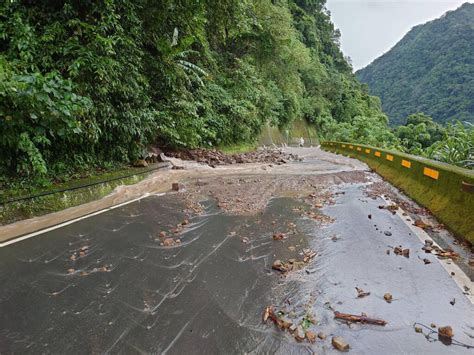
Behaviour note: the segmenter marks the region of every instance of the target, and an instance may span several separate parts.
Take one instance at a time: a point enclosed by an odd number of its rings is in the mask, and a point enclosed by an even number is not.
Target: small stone
[[[250,242],[249,238],[245,237],[243,238],[242,239],[242,243],[247,244]]]
[[[403,249],[402,254],[404,256],[408,258],[409,258],[410,250],[411,249]]]
[[[431,328],[436,328],[436,324],[432,323],[431,322],[431,326],[430,324]]]
[[[180,224],[184,226],[189,224],[189,220],[186,219]]]
[[[388,248],[386,251],[387,256],[388,255],[390,255],[390,251]]]
[[[294,334],[296,340],[300,342],[304,340],[305,338],[305,332],[302,326],[300,326],[302,325],[298,326]]]
[[[430,246],[434,245],[433,244],[433,241],[431,240],[425,240],[425,245]]]
[[[391,303],[392,301],[392,295],[389,293],[385,293],[384,296],[384,298],[387,303]]]
[[[272,265],[272,269],[282,272],[286,271],[286,267],[284,263],[280,260],[275,260]]]
[[[370,213],[368,216],[369,219],[372,219],[372,215]]]
[[[455,272],[451,272],[451,276],[455,276]]]
[[[159,234],[160,237],[162,238],[166,238],[167,235],[165,231],[161,231]]]
[[[339,336],[336,336],[332,338],[332,344],[337,350],[342,351],[348,351],[350,347],[349,345],[343,338]]]
[[[454,297],[450,302],[450,303],[453,307],[455,305],[455,301],[456,301]]]
[[[430,246],[426,246],[422,248],[426,253],[431,253],[431,252],[433,248]]]
[[[175,242],[173,238],[167,238],[163,241],[163,245],[168,247],[171,246],[175,245]]]
[[[390,236],[393,234],[389,231],[384,231],[384,233],[386,236]]]
[[[430,260],[425,258],[426,259],[423,259],[424,264],[429,264],[432,262]]]
[[[75,271],[76,270],[71,268],[66,271],[70,274],[71,274],[75,272]]]
[[[285,317],[282,317],[278,320],[278,324],[281,329],[289,329],[293,324],[293,323],[289,318]]]
[[[422,328],[418,326],[415,327],[415,332],[418,333],[422,333]]]
[[[323,340],[327,338],[327,335],[322,332],[320,332],[317,334],[318,338],[321,338],[319,339]]]
[[[315,333],[311,331],[306,331],[306,338],[312,343],[314,343],[316,339],[316,337],[317,337]]]
[[[276,233],[274,234],[273,235],[273,239],[276,240],[283,240],[285,237],[284,233]]]
[[[440,337],[451,338],[454,336],[453,330],[451,326],[445,326],[443,327],[439,327],[438,329],[438,333]]]
[[[180,189],[180,184],[175,182],[176,183],[172,183],[172,191],[179,191]]]

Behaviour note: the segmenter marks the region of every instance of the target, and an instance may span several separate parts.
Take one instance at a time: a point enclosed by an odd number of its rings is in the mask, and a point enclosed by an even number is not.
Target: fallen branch
[[[371,324],[384,326],[388,323],[385,320],[370,318],[365,315],[359,315],[361,316],[356,315],[341,313],[336,311],[334,314],[335,319],[340,319],[345,320],[351,322],[357,322],[365,324]]]

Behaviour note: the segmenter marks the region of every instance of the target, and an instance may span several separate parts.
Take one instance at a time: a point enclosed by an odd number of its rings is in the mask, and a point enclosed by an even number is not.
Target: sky
[[[474,0],[327,0],[326,7],[330,10],[333,23],[341,32],[341,46],[345,55],[351,57],[354,70],[362,68],[369,64],[375,59],[389,50],[413,27],[439,17],[449,10],[454,10],[466,2],[474,2]]]

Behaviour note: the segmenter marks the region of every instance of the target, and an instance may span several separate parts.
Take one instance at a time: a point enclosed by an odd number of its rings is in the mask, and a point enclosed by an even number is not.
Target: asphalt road
[[[455,341],[474,345],[474,306],[435,256],[421,251],[422,242],[400,216],[378,208],[384,201],[380,198],[373,200],[364,194],[365,184],[340,184],[332,188],[335,202],[326,204],[319,211],[335,220],[331,223],[321,223],[304,215],[309,205],[297,198],[273,197],[263,212],[251,215],[228,215],[218,208],[212,199],[205,200],[205,211],[192,219],[180,236],[181,244],[171,247],[162,246],[156,236],[183,221],[185,205],[172,194],[147,197],[135,202],[4,247],[0,249],[0,353],[56,353],[67,354],[102,353],[283,353],[336,353],[330,341],[333,335],[342,336],[350,345],[353,354],[472,354],[473,350],[457,344],[445,345],[423,327],[424,335],[414,331],[414,323],[453,327]],[[310,312],[316,321],[309,328],[328,336],[325,340],[297,342],[290,334],[262,321],[262,313],[269,304],[286,310],[296,320]],[[299,259],[304,248],[310,248],[319,254],[303,269],[283,276],[270,268],[275,260]],[[334,319],[334,311],[368,316],[387,320],[387,326],[348,324]],[[400,245],[411,250],[409,258],[394,254],[391,248]],[[277,231],[288,233],[288,239],[276,242],[271,236]],[[370,292],[369,297],[357,298],[356,286]],[[384,293],[391,293],[394,301],[386,303]],[[428,258],[432,263],[424,264],[423,258]]]

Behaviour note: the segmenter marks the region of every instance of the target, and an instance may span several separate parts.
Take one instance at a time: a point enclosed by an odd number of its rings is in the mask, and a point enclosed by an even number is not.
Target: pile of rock
[[[263,163],[280,165],[292,160],[301,160],[296,154],[289,154],[277,149],[260,149],[252,152],[233,154],[225,154],[220,151],[213,149],[214,150],[200,149],[192,149],[190,150],[184,150],[167,152],[167,155],[175,158],[179,158],[185,160],[193,160],[214,167],[218,165],[225,165],[249,163]]]

